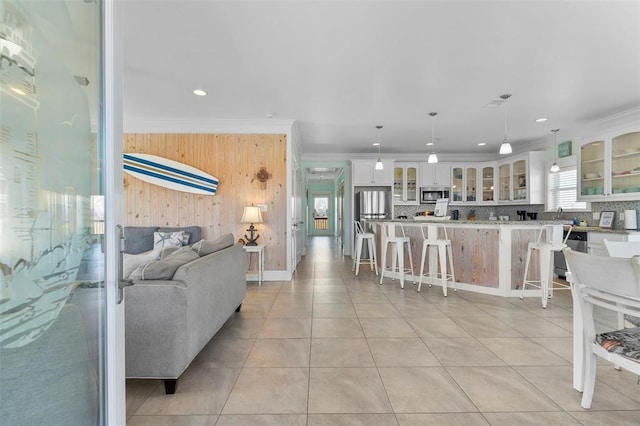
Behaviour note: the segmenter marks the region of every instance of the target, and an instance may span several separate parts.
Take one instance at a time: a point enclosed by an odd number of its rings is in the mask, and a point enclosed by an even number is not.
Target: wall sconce
[[[259,235],[254,235],[256,232],[256,228],[254,227],[254,223],[262,223],[263,221],[260,207],[256,206],[246,206],[244,208],[243,215],[241,221],[243,223],[250,223],[250,226],[247,230],[250,234],[249,238],[245,233],[245,237],[247,240],[246,246],[256,246],[257,244],[256,240],[259,238]]]

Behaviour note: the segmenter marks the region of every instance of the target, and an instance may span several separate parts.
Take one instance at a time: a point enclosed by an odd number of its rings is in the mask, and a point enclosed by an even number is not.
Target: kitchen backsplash
[[[589,226],[598,226],[599,220],[593,218],[593,212],[614,211],[615,215],[613,229],[620,229],[624,227],[624,222],[619,220],[623,215],[625,210],[636,210],[640,215],[640,201],[626,201],[622,202],[591,202],[591,212],[581,212],[577,213],[565,212],[559,215],[557,212],[544,212],[544,205],[505,205],[483,206],[449,206],[448,211],[450,215],[452,210],[457,209],[461,220],[465,220],[470,212],[474,209],[476,220],[488,220],[492,213],[494,217],[503,216],[509,216],[509,220],[518,220],[517,210],[524,210],[530,213],[537,213],[537,220],[571,220],[575,217],[580,221],[585,220]],[[417,213],[427,210],[433,211],[435,205],[429,204],[424,204],[415,206],[398,206],[394,207],[394,218],[398,218],[398,216],[413,216]]]

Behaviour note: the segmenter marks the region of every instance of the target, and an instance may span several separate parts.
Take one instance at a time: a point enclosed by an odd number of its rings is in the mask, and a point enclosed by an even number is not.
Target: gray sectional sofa
[[[242,244],[233,244],[233,236],[229,234],[231,239],[229,247],[219,249],[221,245],[202,241],[199,247],[201,256],[178,267],[171,279],[134,279],[134,285],[125,289],[126,373],[127,378],[147,378],[164,379],[166,394],[175,393],[178,379],[195,357],[233,314],[239,311],[246,292],[245,259]],[[153,231],[145,227],[127,227],[125,231],[125,251],[139,252],[148,248],[148,242],[141,244],[137,239],[151,237],[153,247]],[[189,240],[191,244],[200,238],[200,230],[192,227]],[[205,247],[217,250],[209,254]],[[182,251],[192,250],[185,246]]]

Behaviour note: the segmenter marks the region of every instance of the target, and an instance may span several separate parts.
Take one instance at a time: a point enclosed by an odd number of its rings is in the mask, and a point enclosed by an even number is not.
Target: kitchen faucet
[[[555,219],[560,219],[563,212],[563,211],[562,207],[558,207]]]

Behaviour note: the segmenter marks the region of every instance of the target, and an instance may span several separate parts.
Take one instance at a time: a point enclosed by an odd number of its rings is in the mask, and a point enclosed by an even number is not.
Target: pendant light
[[[507,139],[507,107],[505,103],[504,110],[504,139],[501,145],[499,150],[499,154],[503,155],[512,153],[512,148],[510,144]],[[505,102],[512,96],[510,94],[504,94],[500,96]]]
[[[379,146],[378,147],[378,157],[377,161],[375,165],[375,170],[383,170],[384,166],[381,160],[380,155],[380,147],[381,143],[380,132],[383,126],[382,125],[378,125],[377,124],[376,129],[378,129],[378,141],[375,145]]]
[[[434,135],[434,118],[437,114],[437,112],[430,112],[429,114],[432,118],[432,131],[431,138],[432,152],[429,154],[428,159],[428,163],[438,163],[438,158],[434,151],[435,140]]]
[[[550,168],[550,172],[552,173],[556,173],[561,170],[560,169],[559,165],[557,163],[557,133],[560,129],[554,129],[550,131],[554,133],[554,161],[551,167]]]

